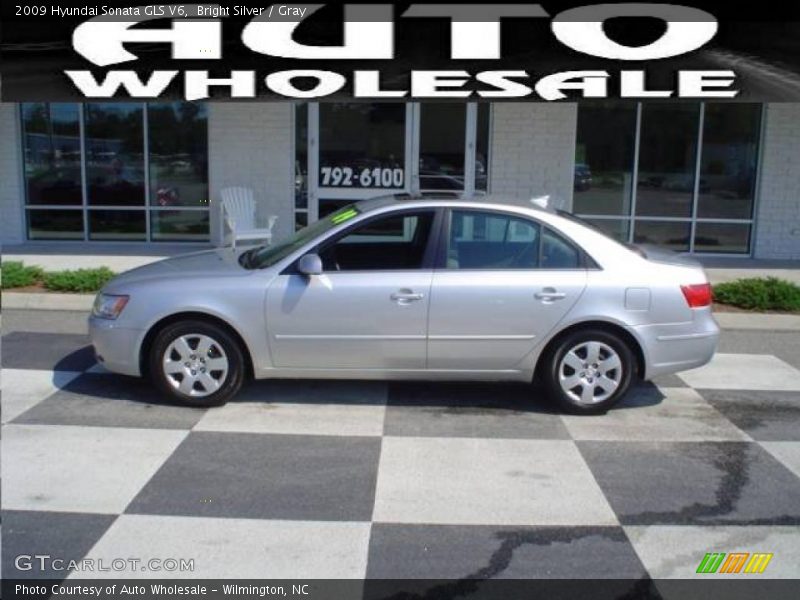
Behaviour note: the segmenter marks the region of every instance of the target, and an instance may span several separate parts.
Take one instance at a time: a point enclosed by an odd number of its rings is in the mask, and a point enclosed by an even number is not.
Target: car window
[[[542,237],[542,242],[540,262],[540,267],[544,269],[575,269],[581,267],[581,255],[579,250],[575,246],[553,231],[546,227]]]
[[[246,268],[253,269],[269,267],[285,258],[295,251],[327,231],[359,215],[361,211],[356,205],[350,204],[300,230],[280,244],[256,247],[240,255],[240,264]]]
[[[371,271],[421,269],[431,230],[435,212],[431,210],[418,211],[391,215],[371,220],[348,231],[342,236],[331,242],[324,244],[319,251],[324,271]]]
[[[447,267],[453,269],[532,269],[538,267],[540,227],[536,222],[520,217],[498,213],[463,210],[453,210],[451,220],[447,255]]]

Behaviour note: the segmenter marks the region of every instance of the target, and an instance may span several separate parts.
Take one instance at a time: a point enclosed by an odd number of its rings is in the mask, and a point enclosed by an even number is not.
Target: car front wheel
[[[149,373],[155,385],[168,397],[186,405],[204,407],[218,406],[224,404],[238,392],[244,381],[244,360],[240,346],[227,331],[217,325],[201,321],[182,321],[166,327],[158,333],[152,345],[149,357]]]
[[[544,383],[550,395],[563,410],[575,414],[597,414],[604,413],[621,399],[630,387],[635,366],[635,357],[625,341],[612,333],[602,330],[580,330],[566,336],[550,351],[546,366]]]

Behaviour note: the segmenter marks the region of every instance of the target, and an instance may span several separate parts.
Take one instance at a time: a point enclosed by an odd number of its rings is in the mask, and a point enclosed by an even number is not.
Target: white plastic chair
[[[263,240],[270,244],[272,238],[272,230],[278,217],[274,215],[268,216],[267,227],[259,228],[256,222],[256,206],[252,189],[243,187],[231,187],[221,190],[222,202],[223,229],[226,224],[231,233],[231,240],[232,250],[236,248],[237,240]]]

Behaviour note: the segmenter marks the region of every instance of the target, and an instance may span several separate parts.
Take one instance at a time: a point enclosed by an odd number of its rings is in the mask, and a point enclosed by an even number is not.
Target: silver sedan
[[[97,297],[89,325],[98,361],[113,372],[148,377],[166,395],[186,405],[213,406],[229,401],[249,378],[314,378],[541,381],[549,396],[566,411],[585,414],[603,412],[621,399],[634,381],[697,367],[711,360],[720,334],[711,312],[711,288],[701,267],[691,259],[657,248],[624,246],[568,214],[530,206],[448,199],[385,197],[353,204],[323,218],[279,244],[241,249],[222,248],[174,257],[127,272],[111,281]]]

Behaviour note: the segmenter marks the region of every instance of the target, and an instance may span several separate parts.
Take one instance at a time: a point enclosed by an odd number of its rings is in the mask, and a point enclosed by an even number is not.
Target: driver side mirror
[[[301,256],[297,264],[297,271],[306,276],[321,275],[323,272],[323,267],[321,259],[317,254],[312,253]]]

